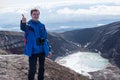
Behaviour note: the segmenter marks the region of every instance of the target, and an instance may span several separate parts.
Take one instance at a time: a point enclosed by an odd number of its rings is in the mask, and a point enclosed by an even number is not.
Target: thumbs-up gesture
[[[26,17],[25,19],[24,14],[22,14],[22,23],[26,23]]]

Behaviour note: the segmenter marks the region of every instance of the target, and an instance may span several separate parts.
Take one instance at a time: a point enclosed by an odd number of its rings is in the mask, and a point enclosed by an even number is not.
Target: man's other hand
[[[52,58],[52,52],[49,52],[48,58]]]

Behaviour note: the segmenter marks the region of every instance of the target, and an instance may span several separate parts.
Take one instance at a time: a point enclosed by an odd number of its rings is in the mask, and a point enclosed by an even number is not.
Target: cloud
[[[57,7],[68,6],[79,5],[79,6],[83,5],[87,5],[92,4],[92,5],[99,4],[120,4],[120,0],[70,0],[72,1],[68,0],[63,0],[65,1],[61,0],[52,0],[49,2],[45,1],[47,2],[41,2],[41,4],[40,3],[37,4],[40,4],[39,7],[41,5],[41,7],[48,8],[48,9]]]
[[[66,7],[70,6],[74,6],[73,7],[77,5],[79,7],[83,5],[90,5],[88,4],[92,5],[105,4],[120,4],[120,1],[118,0],[113,1],[115,0],[74,0],[68,1],[70,0],[63,0],[65,1],[61,0],[52,0],[48,1],[38,0],[19,0],[21,1],[12,0],[12,3],[11,0],[4,0],[6,1],[1,1],[2,4],[0,6],[0,10],[2,12],[6,12],[4,11],[9,12],[10,12],[14,10],[15,13],[16,11],[16,9],[29,9],[35,7],[37,7],[48,10],[48,9],[52,9],[60,7],[65,7],[66,5]],[[3,10],[1,10],[2,9],[3,7]]]
[[[76,29],[80,29],[80,26],[76,26],[70,25],[72,26],[58,26],[50,28],[48,27],[45,28],[49,31],[53,31],[57,32],[58,31],[62,32],[71,30]]]
[[[45,11],[47,12],[45,13],[53,13],[53,14],[55,13],[51,11],[55,11],[59,14],[67,14],[65,15],[69,14],[78,15],[82,14],[87,15],[91,14],[100,15],[116,15],[120,14],[120,5],[111,6],[115,4],[120,4],[120,1],[119,0],[113,1],[115,0],[70,0],[72,1],[66,0],[63,1],[59,0],[54,0],[46,1],[38,0],[32,1],[34,0],[28,0],[24,1],[24,0],[19,1],[13,0],[14,3],[11,2],[11,5],[10,3],[7,3],[11,1],[9,0],[5,1],[7,2],[4,1],[1,2],[3,3],[0,7],[0,12],[3,13],[27,13],[30,9],[35,7],[39,8],[42,12]],[[77,6],[77,9],[72,9],[69,7],[75,7],[73,6]],[[109,6],[108,6],[105,4],[113,4]],[[88,6],[86,9],[86,5],[90,5],[89,4],[92,6]],[[82,6],[84,7],[81,7]]]
[[[106,24],[104,24],[97,24],[97,26],[102,26]]]
[[[19,31],[21,30],[17,27],[6,27],[8,28],[2,27],[0,25],[0,31],[4,30],[4,31],[8,30],[6,31]]]
[[[13,24],[17,25],[15,27],[19,26],[19,22],[21,18],[21,13],[24,13],[27,20],[31,18],[29,13],[32,8],[39,8],[41,12],[40,21],[44,23],[48,28],[49,29],[67,28],[72,27],[73,29],[75,25],[76,29],[78,27],[91,27],[96,26],[101,23],[104,24],[114,21],[120,20],[119,18],[120,16],[120,1],[118,0],[70,0],[72,1],[68,0],[13,0],[11,3],[11,0],[4,0],[6,1],[2,1],[0,7],[0,22],[1,20],[0,26],[2,25],[3,29],[4,27],[9,25],[3,25],[6,24]],[[17,27],[16,29],[18,29]]]
[[[71,9],[67,7],[62,9],[60,9],[56,11],[58,14],[67,15],[82,15],[80,14],[85,15],[120,15],[120,6],[110,6],[102,5],[98,5],[96,6],[92,6],[87,9],[77,8],[79,9]]]
[[[81,26],[61,26],[58,28],[62,29],[73,28],[75,29]]]

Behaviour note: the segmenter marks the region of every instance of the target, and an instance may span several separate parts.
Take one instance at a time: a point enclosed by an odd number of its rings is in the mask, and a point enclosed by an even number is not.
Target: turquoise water
[[[86,75],[88,75],[88,72],[92,72],[104,69],[105,67],[106,69],[106,66],[110,64],[108,60],[100,56],[101,55],[97,53],[85,52],[79,52],[72,54],[68,56],[62,58],[58,60],[57,59],[57,63],[58,63],[64,66],[68,67],[73,70],[79,73]]]

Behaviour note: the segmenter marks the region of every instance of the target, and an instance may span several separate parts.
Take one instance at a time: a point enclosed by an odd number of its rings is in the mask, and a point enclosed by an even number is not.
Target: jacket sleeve
[[[49,48],[49,52],[51,52],[51,45],[49,44],[49,40],[47,38],[47,43]]]
[[[20,29],[25,32],[27,30],[27,26],[26,23],[22,23],[22,19],[20,22]]]
[[[45,25],[44,28],[45,39],[49,48],[49,52],[51,52],[51,45],[49,45],[49,41],[47,37],[47,30],[45,29]]]

